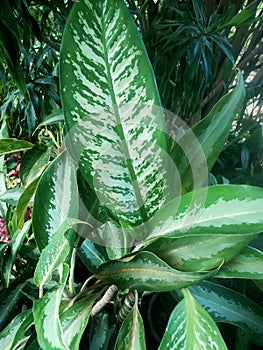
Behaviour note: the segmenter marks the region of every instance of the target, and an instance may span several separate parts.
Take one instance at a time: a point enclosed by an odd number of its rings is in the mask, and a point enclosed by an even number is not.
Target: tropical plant
[[[20,169],[21,186],[8,190],[1,171],[1,211],[10,239],[0,245],[1,254],[0,345],[3,349],[116,349],[188,349],[222,349],[238,347],[242,337],[244,349],[263,345],[263,309],[258,305],[263,292],[263,252],[249,245],[263,230],[263,189],[247,185],[223,185],[207,186],[208,176],[225,144],[234,119],[242,106],[245,96],[245,88],[242,73],[237,73],[234,88],[217,102],[206,117],[189,129],[179,119],[176,135],[165,128],[164,114],[150,63],[143,42],[132,17],[123,1],[97,0],[83,0],[73,5],[64,31],[60,57],[60,88],[65,123],[63,148],[59,143],[35,143],[7,137],[5,123],[0,131],[4,137],[0,139],[1,170],[5,169],[4,156],[14,152],[22,154]],[[145,301],[149,299],[149,316],[159,304],[167,301],[169,320],[160,313],[161,331],[157,330],[158,321],[142,313]],[[236,290],[233,280],[246,280],[255,293],[246,296]],[[224,323],[237,327],[234,345],[229,341]],[[152,332],[158,344],[153,345],[147,336],[148,327]],[[26,213],[32,205],[33,209],[32,221]]]

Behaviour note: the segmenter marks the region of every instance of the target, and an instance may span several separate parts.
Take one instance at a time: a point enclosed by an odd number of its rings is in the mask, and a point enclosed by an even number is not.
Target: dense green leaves
[[[200,166],[200,150],[193,141],[193,132],[201,146],[202,152],[204,153],[208,170],[212,170],[211,169],[219,155],[228,137],[232,123],[244,100],[245,94],[245,90],[243,78],[241,73],[238,73],[238,79],[236,88],[220,99],[220,101],[215,105],[206,118],[202,119],[199,123],[196,124],[188,131],[183,136],[171,151],[171,154],[176,164],[182,180],[183,191],[186,191],[192,188],[193,184],[193,178],[192,169],[199,168]],[[200,175],[198,179],[194,178],[194,186],[199,186],[203,184],[205,180]]]
[[[163,150],[167,150],[167,142],[164,132],[164,122],[158,94],[151,67],[140,36],[123,1],[90,1],[86,0],[75,4],[67,23],[63,38],[61,56],[61,85],[63,108],[68,133],[66,143],[70,152],[78,163],[83,174],[98,196],[103,205],[109,208],[125,226],[137,224],[151,217],[167,200],[173,193],[173,187],[169,178],[169,159]]]
[[[220,350],[228,350],[215,323],[209,314],[197,303],[188,290],[183,290],[184,298],[174,309],[169,319],[164,336],[158,350],[178,350],[176,349],[195,350],[211,349]]]
[[[71,161],[66,152],[64,152],[57,157],[45,171],[41,178],[35,195],[33,213],[33,225],[35,238],[40,249],[43,249],[49,242],[52,236],[68,218],[76,218],[78,209],[78,194],[75,170]]]
[[[110,261],[100,266],[97,272],[96,277],[111,284],[113,284],[122,289],[136,289],[140,291],[167,291],[185,287],[195,283],[213,274],[215,272],[203,273],[189,273],[176,270],[171,267],[152,253],[148,252],[139,252],[139,253],[126,257],[120,260]]]

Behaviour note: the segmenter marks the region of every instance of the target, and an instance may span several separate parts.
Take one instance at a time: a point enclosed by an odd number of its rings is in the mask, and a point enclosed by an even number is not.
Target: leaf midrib
[[[131,184],[134,190],[135,195],[137,203],[144,203],[142,195],[140,189],[136,180],[137,178],[135,171],[132,164],[132,159],[130,155],[129,149],[127,145],[121,120],[119,111],[117,103],[115,96],[115,91],[110,70],[110,66],[108,58],[108,53],[106,45],[106,34],[105,27],[104,16],[103,14],[101,21],[102,34],[103,54],[106,68],[106,72],[111,98],[113,103],[114,113],[118,127],[119,135],[120,139],[124,141],[122,143],[122,147],[126,162],[127,168],[129,172],[131,180]],[[148,219],[148,215],[143,204],[139,209],[143,220],[145,223]]]

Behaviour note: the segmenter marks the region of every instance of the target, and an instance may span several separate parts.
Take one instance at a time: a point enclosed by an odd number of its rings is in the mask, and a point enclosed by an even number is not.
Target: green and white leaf
[[[78,191],[74,166],[66,152],[63,152],[60,156],[56,158],[44,172],[39,182],[34,201],[33,214],[32,219],[35,238],[39,248],[41,250],[47,246],[52,236],[68,218],[76,218],[78,214]],[[71,237],[69,237],[70,242],[72,243],[74,236],[73,232]]]
[[[210,350],[228,350],[219,331],[214,321],[208,313],[197,303],[188,290],[183,290],[184,299],[177,304],[170,317],[162,340],[158,350],[201,350],[205,349]]]
[[[145,334],[144,329],[143,321],[138,308],[136,303],[125,319],[122,325],[117,338],[114,350],[134,350],[132,349],[141,350],[146,350]]]
[[[29,336],[25,336],[25,333],[30,326],[33,322],[33,319],[32,310],[27,310],[17,315],[1,332],[0,335],[0,348],[4,350],[11,350],[15,349],[19,342],[22,337],[26,338]]]
[[[75,4],[69,16],[63,37],[60,64],[61,90],[64,114],[68,133],[66,139],[67,148],[78,163],[83,174],[100,199],[101,203],[112,211],[125,226],[137,224],[150,218],[173,195],[173,191],[169,161],[166,151],[168,146],[164,131],[164,120],[154,77],[141,37],[123,0],[116,1],[106,0],[84,0]]]
[[[63,223],[59,229],[52,236],[50,241],[46,247],[41,251],[40,257],[35,270],[34,277],[34,282],[38,287],[42,288],[45,283],[49,282],[52,277],[52,272],[59,267],[61,263],[65,262],[65,261],[69,254],[70,250],[70,245],[68,240],[69,232],[70,234],[69,228],[67,223]]]
[[[255,342],[263,347],[263,311],[261,307],[246,297],[239,293],[215,283],[203,281],[195,286],[190,286],[189,289],[191,293],[200,305],[202,305],[213,318],[217,322],[229,323],[242,328],[250,332]]]
[[[152,252],[167,263],[172,267],[182,271],[206,271],[217,267],[223,263],[226,263],[232,259],[254,238],[256,234],[220,234],[220,232],[217,234],[204,234],[186,235],[182,237],[176,238],[162,237],[145,247],[144,250]],[[218,273],[221,274],[222,266]]]
[[[24,190],[23,188],[17,187],[16,188],[12,188],[3,193],[0,197],[0,201],[4,202],[13,206],[15,206],[17,203]]]
[[[251,247],[246,247],[242,252],[238,254],[235,258],[222,267],[217,274],[217,278],[236,278],[255,279],[263,280],[263,252]]]
[[[148,240],[162,236],[175,238],[195,234],[233,234],[233,232],[238,232],[238,234],[249,234],[258,233],[263,230],[263,218],[262,214],[263,200],[263,189],[251,186],[241,185],[218,185],[216,186],[206,187],[186,194],[179,198],[174,199],[170,203],[160,210],[150,222],[151,231],[148,236]]]
[[[68,309],[63,313],[60,319],[63,331],[65,345],[66,344],[70,350],[79,350],[79,344],[81,340],[83,333],[88,323],[93,304],[97,297],[97,295],[93,295],[84,298],[80,300],[75,303]]]
[[[215,271],[207,272],[209,273],[201,272],[192,273],[188,272],[182,272],[172,268],[169,265],[152,253],[144,251],[125,257],[120,260],[113,260],[99,266],[96,276],[99,279],[115,285],[121,289],[135,289],[139,291],[154,291],[158,292],[165,291],[170,291],[176,289],[185,287],[198,282],[203,279],[207,278],[216,272]]]
[[[70,350],[66,345],[64,341],[61,323],[59,317],[59,309],[62,295],[63,291],[67,278],[69,270],[68,265],[63,265],[62,279],[59,286],[52,287],[43,297],[35,301],[33,305],[33,313],[38,342],[42,350]]]

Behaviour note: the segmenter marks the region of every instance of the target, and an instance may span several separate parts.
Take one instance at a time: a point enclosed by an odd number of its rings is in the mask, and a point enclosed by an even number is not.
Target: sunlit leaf
[[[27,141],[20,140],[16,139],[8,138],[10,139],[0,139],[0,155],[8,154],[10,153],[17,152],[29,149],[33,147],[33,144]]]

